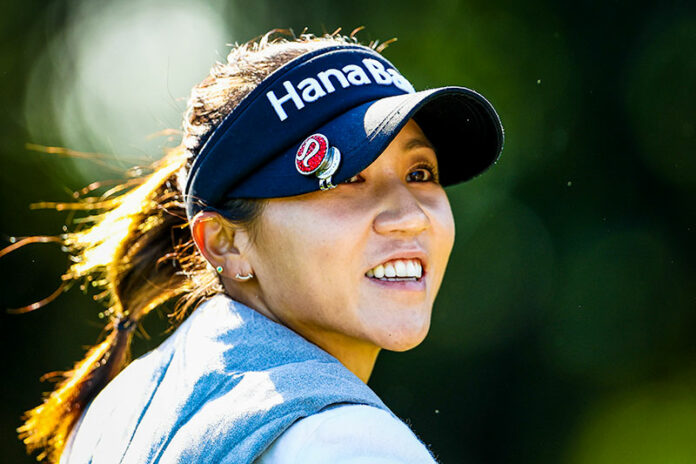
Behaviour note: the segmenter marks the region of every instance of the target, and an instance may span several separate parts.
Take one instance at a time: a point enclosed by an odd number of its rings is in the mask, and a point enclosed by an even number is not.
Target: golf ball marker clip
[[[335,147],[330,147],[327,137],[322,134],[317,133],[306,138],[299,147],[295,157],[295,167],[299,173],[306,176],[311,175],[315,175],[319,180],[319,186],[321,190],[325,190],[337,187],[332,182],[332,177],[337,170],[340,163],[341,157],[340,151]]]

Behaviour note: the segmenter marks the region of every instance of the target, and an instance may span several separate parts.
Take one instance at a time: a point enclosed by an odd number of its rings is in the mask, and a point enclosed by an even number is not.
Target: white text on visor
[[[376,84],[385,85],[393,85],[402,90],[409,93],[415,92],[413,86],[394,68],[385,69],[384,64],[374,59],[366,58],[362,60],[365,69],[356,64],[349,64],[340,69],[330,68],[316,74],[316,78],[308,77],[299,82],[296,87],[289,81],[284,81],[283,85],[287,92],[284,96],[278,98],[273,91],[269,91],[266,95],[277,115],[280,121],[284,121],[288,116],[282,105],[289,101],[293,102],[298,111],[303,109],[306,103],[311,103],[337,90],[331,80],[332,76],[336,82],[344,89],[353,85],[358,86],[372,83],[371,76]]]

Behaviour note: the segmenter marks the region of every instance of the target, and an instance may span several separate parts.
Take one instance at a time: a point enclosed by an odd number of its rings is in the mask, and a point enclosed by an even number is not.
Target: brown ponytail
[[[189,291],[193,276],[205,273],[205,263],[193,263],[195,255],[190,254],[187,272],[177,260],[177,249],[188,241],[185,214],[172,184],[178,171],[186,162],[186,152],[176,148],[160,161],[151,175],[139,180],[139,185],[120,197],[103,200],[96,206],[104,211],[90,228],[63,235],[62,242],[76,260],[61,279],[66,282],[82,279],[87,283],[103,291],[96,296],[107,304],[108,308],[102,315],[109,316],[104,341],[89,350],[85,357],[68,372],[47,374],[45,378],[63,377],[57,387],[42,404],[26,413],[26,422],[17,430],[29,451],[42,450],[36,457],[40,460],[48,457],[51,462],[58,461],[70,431],[88,403],[128,362],[130,344],[136,324],[143,316],[166,300]],[[210,275],[201,289],[214,291],[214,275]]]
[[[38,451],[37,459],[58,462],[70,433],[86,406],[108,382],[129,363],[129,350],[134,330],[145,315],[169,300],[179,298],[170,317],[174,325],[184,319],[188,310],[203,299],[223,290],[217,275],[196,249],[188,227],[181,192],[190,164],[213,129],[259,82],[284,63],[314,49],[341,43],[358,43],[353,34],[349,37],[337,35],[339,31],[319,38],[304,34],[292,40],[277,36],[279,31],[272,31],[257,40],[233,47],[225,63],[215,63],[208,77],[193,88],[184,117],[182,142],[154,165],[150,174],[129,180],[98,198],[88,198],[76,203],[50,204],[55,208],[92,211],[91,226],[56,237],[34,237],[0,250],[0,257],[25,243],[40,241],[58,241],[69,251],[74,262],[62,277],[64,284],[79,280],[100,291],[95,297],[109,308],[99,315],[108,319],[103,341],[89,350],[84,358],[67,372],[46,374],[45,378],[62,378],[54,391],[47,396],[42,404],[26,413],[25,422],[18,431],[29,452]],[[263,201],[235,199],[225,206],[236,222],[250,226],[263,208]],[[17,312],[36,309],[52,299],[47,298]]]

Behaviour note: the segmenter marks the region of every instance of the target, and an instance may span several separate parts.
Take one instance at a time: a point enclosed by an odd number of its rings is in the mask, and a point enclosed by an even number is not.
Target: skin
[[[200,250],[214,267],[223,266],[222,280],[228,295],[274,320],[283,324],[330,353],[366,383],[381,349],[403,351],[418,346],[429,330],[432,307],[441,283],[454,241],[454,221],[446,193],[436,180],[437,160],[434,150],[418,125],[411,119],[380,156],[360,174],[330,190],[270,200],[257,221],[253,238],[248,230],[234,225],[212,212],[199,213],[192,222],[193,237]],[[379,283],[365,275],[368,270],[391,259],[421,257],[424,273],[419,282]],[[234,277],[252,272],[255,277],[245,282]]]

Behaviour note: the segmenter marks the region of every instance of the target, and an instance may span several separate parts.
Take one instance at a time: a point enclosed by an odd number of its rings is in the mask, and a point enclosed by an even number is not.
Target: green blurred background
[[[696,150],[696,7],[692,1],[595,2],[422,0],[337,2],[98,0],[44,2],[29,0],[4,3],[0,20],[0,155],[1,247],[13,236],[59,233],[71,217],[61,212],[29,210],[31,202],[70,200],[70,193],[94,180],[119,178],[129,167],[160,157],[164,147],[179,143],[176,135],[151,137],[163,129],[178,129],[190,88],[204,78],[215,60],[224,60],[230,42],[242,42],[278,26],[319,33],[365,26],[360,40],[399,38],[384,53],[419,89],[450,84],[466,85],[486,95],[498,109],[506,130],[506,146],[499,164],[480,179],[448,190],[457,222],[457,241],[435,309],[431,334],[421,346],[407,353],[382,353],[370,384],[392,409],[411,424],[440,460],[447,463],[696,463]],[[41,310],[21,316],[0,315],[3,376],[0,407],[0,460],[10,463],[33,462],[14,435],[23,411],[36,405],[50,385],[37,380],[47,371],[68,369],[100,335],[99,306],[76,288]],[[0,260],[0,308],[18,307],[51,293],[68,261],[56,246],[29,246]],[[27,150],[28,142],[112,155],[111,168]],[[152,338],[135,342],[139,354],[160,342],[163,321],[145,321]]]

